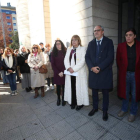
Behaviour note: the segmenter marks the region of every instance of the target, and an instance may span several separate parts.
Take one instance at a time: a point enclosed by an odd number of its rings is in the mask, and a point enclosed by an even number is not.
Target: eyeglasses
[[[33,47],[33,49],[38,49],[38,47]]]
[[[61,45],[61,43],[56,43],[56,45]]]
[[[125,37],[129,37],[127,36],[131,37],[135,34],[126,34]]]
[[[94,30],[94,33],[97,32],[101,31],[101,29],[97,30]]]

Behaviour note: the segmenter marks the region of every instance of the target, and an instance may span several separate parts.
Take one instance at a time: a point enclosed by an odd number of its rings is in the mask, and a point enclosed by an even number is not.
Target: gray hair
[[[95,27],[98,26],[103,30],[101,31],[104,31],[104,27],[100,25],[96,25]]]

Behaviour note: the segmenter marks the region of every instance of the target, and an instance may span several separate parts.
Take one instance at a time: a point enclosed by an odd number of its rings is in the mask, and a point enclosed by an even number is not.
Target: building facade
[[[22,0],[18,0],[17,15],[18,19],[19,31],[19,38],[26,46],[27,39],[29,43],[27,45],[31,45],[37,43],[37,45],[40,41],[45,43],[49,43],[53,45],[56,38],[60,38],[65,44],[67,47],[70,42],[71,37],[75,34],[77,34],[81,37],[83,46],[87,47],[89,42],[94,38],[93,34],[93,30],[96,25],[100,25],[104,26],[105,32],[105,36],[106,36],[113,40],[114,45],[115,49],[114,53],[116,58],[116,51],[118,43],[124,41],[124,31],[129,27],[135,27],[138,33],[137,38],[140,38],[140,0],[35,0],[37,1],[31,0],[24,0],[24,3]],[[117,85],[117,72],[116,59],[113,64],[113,68],[114,90]]]
[[[10,31],[14,31],[12,30],[17,31],[18,30],[17,25],[16,9],[16,8],[11,6],[10,3],[7,3],[7,6],[3,6],[1,7],[4,21],[8,22],[7,23],[8,29],[6,30]]]

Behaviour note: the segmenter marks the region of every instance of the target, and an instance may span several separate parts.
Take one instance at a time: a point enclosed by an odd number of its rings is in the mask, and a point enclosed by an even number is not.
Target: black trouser
[[[47,83],[50,88],[50,80],[52,80],[52,85],[54,85],[54,78],[53,77],[51,78],[47,78]]]
[[[107,111],[108,110],[109,102],[109,89],[102,89],[103,98],[103,102],[102,109],[103,111]],[[93,105],[93,108],[96,109],[98,109],[98,104],[99,100],[98,95],[98,89],[92,89]]]
[[[61,88],[62,90],[62,100],[64,100],[64,85],[56,85],[57,87],[57,95],[59,100],[60,100]]]
[[[71,94],[72,98],[71,105],[77,105],[76,92],[76,77],[75,76],[71,76],[71,87],[72,91]]]

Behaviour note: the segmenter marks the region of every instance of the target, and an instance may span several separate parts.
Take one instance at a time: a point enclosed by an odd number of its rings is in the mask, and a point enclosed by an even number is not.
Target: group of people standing
[[[61,40],[56,40],[52,49],[48,43],[44,48],[43,43],[38,44],[34,44],[31,49],[31,54],[27,53],[26,47],[22,46],[21,50],[22,53],[15,58],[10,48],[6,48],[2,57],[3,65],[4,69],[6,72],[12,92],[16,93],[17,89],[16,90],[15,78],[16,76],[15,71],[17,63],[20,67],[20,71],[22,74],[22,88],[26,88],[27,92],[33,89],[34,87],[35,93],[34,99],[39,96],[39,89],[41,89],[41,96],[44,97],[45,95],[45,88],[44,90],[45,81],[47,78],[48,88],[50,88],[50,81],[52,81],[52,89],[54,89],[54,84],[56,84],[57,98],[57,107],[62,103],[64,107],[67,101],[70,105],[72,109],[80,110],[84,106],[89,106],[88,84],[92,90],[93,104],[93,109],[89,112],[88,116],[93,116],[98,110],[98,102],[99,104],[98,92],[102,90],[103,98],[103,102],[102,106],[103,114],[102,120],[107,121],[108,119],[109,93],[113,88],[113,72],[112,68],[114,61],[114,46],[112,40],[104,36],[104,29],[101,25],[97,25],[94,29],[94,39],[89,43],[87,48],[82,46],[81,40],[79,36],[77,35],[72,36],[70,44],[70,47],[66,48],[64,44]],[[118,45],[116,57],[117,64],[118,70],[118,95],[122,100],[122,107],[118,115],[120,117],[124,116],[128,110],[129,102],[131,100],[130,114],[128,118],[128,122],[133,122],[136,116],[138,108],[138,102],[140,98],[140,42],[136,40],[136,32],[134,28],[131,28],[126,31],[125,36],[126,41]],[[43,74],[38,70],[45,64],[48,70],[48,74]],[[89,73],[88,79],[87,77],[87,66]],[[60,95],[63,95],[61,100]]]

